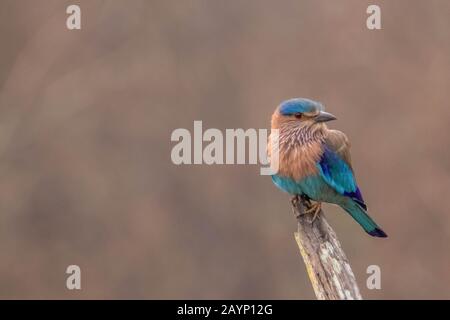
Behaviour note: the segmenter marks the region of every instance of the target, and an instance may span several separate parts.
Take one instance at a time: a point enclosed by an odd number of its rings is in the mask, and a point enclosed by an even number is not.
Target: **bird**
[[[292,195],[293,206],[298,201],[306,202],[308,209],[305,213],[314,213],[313,222],[321,209],[322,202],[338,205],[343,209],[370,235],[374,237],[386,238],[387,234],[382,230],[368,214],[367,207],[357,183],[351,161],[349,138],[342,132],[328,128],[326,122],[338,119],[333,115],[325,111],[324,106],[319,102],[305,98],[294,98],[282,102],[275,110],[271,118],[271,136],[278,128],[278,145],[275,147],[270,136],[267,147],[269,161],[274,152],[278,152],[278,167],[275,173],[271,174],[272,181],[279,189]]]

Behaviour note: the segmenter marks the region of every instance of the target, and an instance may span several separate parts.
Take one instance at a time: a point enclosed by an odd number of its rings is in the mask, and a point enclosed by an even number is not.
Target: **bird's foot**
[[[321,202],[316,202],[313,204],[310,203],[310,205],[305,212],[305,214],[313,214],[313,218],[311,222],[312,223],[315,221],[321,210]]]

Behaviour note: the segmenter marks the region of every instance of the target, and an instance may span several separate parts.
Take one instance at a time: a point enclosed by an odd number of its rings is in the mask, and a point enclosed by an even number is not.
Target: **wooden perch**
[[[297,214],[298,226],[298,230],[295,234],[295,238],[306,266],[307,272],[318,300],[362,300],[362,298],[354,275],[347,258],[335,233],[326,220],[322,210],[312,223],[312,214],[303,214],[305,211],[305,205],[301,200],[292,206]]]

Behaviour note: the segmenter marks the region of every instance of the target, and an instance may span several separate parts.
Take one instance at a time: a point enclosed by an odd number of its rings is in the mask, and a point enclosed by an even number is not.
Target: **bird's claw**
[[[311,222],[312,223],[315,221],[319,214],[321,210],[321,202],[317,202],[315,203],[310,205],[308,209],[305,212],[305,214],[313,214],[313,218]]]
[[[306,215],[307,214],[313,214],[313,219],[312,217],[311,223],[313,223],[317,218],[321,210],[321,202],[317,202],[313,203],[311,201],[308,197],[304,196],[295,195],[291,200],[292,207],[293,213],[297,219],[302,216]],[[303,203],[301,204],[303,205],[299,206],[299,202]],[[308,208],[305,211],[304,208]]]

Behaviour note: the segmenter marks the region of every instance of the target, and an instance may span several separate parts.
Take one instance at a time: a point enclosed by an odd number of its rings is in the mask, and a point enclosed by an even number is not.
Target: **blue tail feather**
[[[369,235],[376,237],[386,238],[387,234],[378,226],[361,206],[357,202],[350,200],[344,205],[341,205],[362,227]]]

